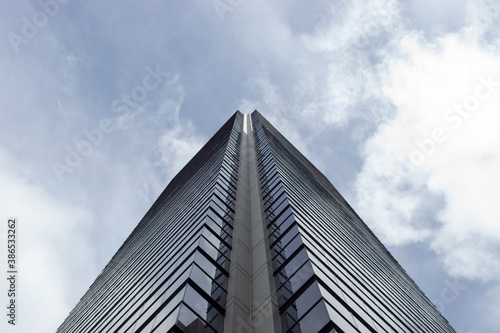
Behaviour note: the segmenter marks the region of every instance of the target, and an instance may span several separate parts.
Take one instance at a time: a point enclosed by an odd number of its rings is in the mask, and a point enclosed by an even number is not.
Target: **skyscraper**
[[[182,170],[172,180],[60,327],[57,332],[266,332],[427,332],[455,332],[449,324],[327,179],[258,112],[254,111],[250,116],[236,112]]]

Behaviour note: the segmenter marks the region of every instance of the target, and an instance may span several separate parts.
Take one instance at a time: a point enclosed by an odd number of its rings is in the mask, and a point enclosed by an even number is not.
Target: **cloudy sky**
[[[0,328],[1,332],[54,332],[175,173],[193,156],[196,152],[237,109],[247,114],[257,108],[330,179],[459,333],[496,333],[500,331],[500,159],[500,22],[500,2],[493,0],[441,0],[263,1],[259,0],[171,1],[20,0],[0,2],[0,266],[6,275],[6,222],[9,217],[18,217],[19,302],[18,326],[11,328],[2,309]],[[1,305],[8,302],[6,278],[0,280]]]

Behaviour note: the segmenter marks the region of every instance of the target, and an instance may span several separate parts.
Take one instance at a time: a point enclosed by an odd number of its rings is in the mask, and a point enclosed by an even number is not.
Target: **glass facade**
[[[259,201],[263,216],[268,262],[271,269],[270,284],[275,292],[272,296],[277,302],[276,313],[282,332],[454,332],[453,329],[326,178],[261,115],[256,111],[246,120],[251,121],[251,134],[242,131],[245,115],[236,112],[169,184],[60,327],[57,332],[224,332],[226,316],[226,301],[234,296],[228,291],[236,207],[247,211],[237,199],[238,179],[248,179],[250,174],[240,175],[240,159],[242,136],[251,135],[255,146],[256,182],[260,191]],[[263,332],[258,325],[239,325],[238,332]],[[251,309],[251,304],[237,304]],[[244,320],[240,317],[229,320]]]
[[[273,266],[283,332],[455,332],[445,319],[326,178],[263,117],[256,110],[252,115],[262,196],[271,249]]]
[[[58,332],[222,332],[227,292],[229,257],[232,239],[232,229],[239,161],[242,114],[238,112],[230,119],[170,183],[60,327]]]

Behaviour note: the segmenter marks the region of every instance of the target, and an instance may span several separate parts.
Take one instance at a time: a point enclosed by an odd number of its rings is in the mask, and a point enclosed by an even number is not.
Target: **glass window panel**
[[[270,226],[273,226],[273,229],[270,229],[272,233],[271,234],[270,239],[271,243],[275,241],[281,234],[281,233],[289,227],[294,221],[294,217],[291,211],[287,211],[276,219]]]
[[[229,201],[229,203],[225,202],[222,200],[216,195],[215,195],[211,197],[213,198],[212,199],[215,204],[224,211],[227,212],[232,212],[234,211],[230,208],[231,204]]]
[[[284,244],[279,240],[275,242],[274,242],[271,247],[271,251],[272,257],[276,256],[276,254],[280,253],[283,248],[285,244]]]
[[[276,172],[276,164],[273,162],[271,162],[263,168],[263,172],[267,174],[268,175],[270,175]]]
[[[356,326],[361,333],[371,333],[372,331],[364,324],[359,320],[354,317],[354,319]],[[372,323],[370,318],[370,324]]]
[[[217,213],[221,216],[223,217],[227,215],[227,211],[226,211],[221,208],[216,204],[212,202],[210,205],[211,208]]]
[[[271,171],[274,166],[274,163],[272,161],[268,161],[264,163],[259,167],[259,170],[261,174]]]
[[[209,305],[208,301],[197,292],[190,286],[187,286],[186,292],[185,296],[183,300],[199,317],[205,320],[207,319],[207,314],[209,309]]]
[[[280,202],[279,206],[273,205],[273,207],[271,209],[272,212],[278,214],[288,205],[289,205],[289,202],[287,198],[286,197]]]
[[[157,333],[162,333],[167,332],[175,325],[178,314],[180,309],[179,305],[168,317],[161,319],[160,314],[157,315],[157,320],[155,320],[155,325],[158,325],[151,331]]]
[[[228,280],[223,272],[217,269],[216,274],[213,278],[216,283],[224,288],[224,290],[227,290],[227,286]]]
[[[214,247],[218,249],[222,252],[221,249],[226,249],[227,247],[222,242],[220,238],[207,228],[204,228],[202,234],[202,236],[208,240]]]
[[[128,307],[130,308],[127,308],[119,314],[119,316],[113,320],[113,323],[109,323],[108,325],[109,327],[108,330],[115,329],[117,328],[128,319],[127,315],[129,312],[131,313],[132,308]],[[109,326],[110,324],[112,326]]]
[[[358,304],[358,303],[362,304],[362,300],[361,300],[357,297],[356,296],[357,303],[346,294],[345,296],[345,300],[348,305],[351,309],[352,312],[355,313],[361,317],[364,322],[370,324],[368,325],[372,325],[372,320],[365,310],[361,308]],[[358,328],[363,332],[364,332],[362,328],[359,327],[364,326],[364,324],[354,317],[354,321],[359,322]]]
[[[326,290],[322,287],[320,285],[321,292],[327,301],[336,311],[338,313],[341,315],[348,321],[353,325],[354,325],[354,320],[351,313],[349,309],[348,309],[332,295]]]
[[[286,260],[286,258],[284,258],[282,254],[278,254],[273,261],[273,266],[275,270],[279,269]],[[279,275],[280,274],[281,274],[287,278],[288,278],[288,276],[285,271],[280,271]]]
[[[319,303],[297,323],[297,326],[301,327],[301,331],[306,332],[318,332],[329,322],[328,313],[325,306],[323,302],[319,302]]]
[[[136,323],[136,327],[138,327],[144,323],[162,304],[162,297],[163,299],[162,291],[160,291],[154,295],[153,294],[145,304],[143,308],[144,313],[143,311],[138,319]]]
[[[153,328],[155,323],[154,320],[155,318],[152,319],[152,320],[148,322],[148,324],[144,327],[145,328],[136,332],[137,333],[147,333],[151,332],[151,331]]]
[[[280,286],[288,280],[288,277],[284,271],[280,271],[276,276],[276,285],[279,286]]]
[[[294,239],[298,241],[293,241],[288,244],[287,247],[280,252],[274,259],[278,265],[282,263],[294,253],[302,244],[302,243],[299,236],[298,236]],[[294,270],[299,268],[299,266],[293,267],[291,265],[291,270]]]
[[[279,183],[278,183],[273,187],[268,189],[270,190],[264,195],[264,203],[266,206],[275,198],[276,198],[282,194],[283,191],[284,193],[284,187]]]
[[[152,315],[159,307],[161,304],[161,300],[157,300],[157,302],[152,304],[147,303],[144,308],[145,308],[145,310],[136,321],[135,328],[136,330],[148,320]]]
[[[285,224],[282,222],[286,221],[284,220],[288,221],[291,217],[292,221],[288,223],[290,224],[293,222],[293,218],[292,211],[290,207],[286,208],[281,214],[277,214],[280,212],[276,212],[276,213],[271,221],[273,221],[270,223],[275,223],[276,226],[280,226],[281,230],[285,230],[286,228]],[[283,226],[280,225],[283,223],[283,225]]]
[[[304,262],[308,260],[308,257],[305,248],[304,248],[298,252],[281,270],[285,272],[286,276],[290,277]]]
[[[260,166],[258,167],[261,167],[267,163],[269,160],[270,162],[271,156],[272,155],[269,155],[265,156],[265,158],[263,158],[259,161],[258,165]]]
[[[212,243],[208,242],[204,237],[200,237],[199,245],[210,257],[216,261],[223,267],[225,267],[225,263],[228,259],[217,249],[219,248],[214,247]]]
[[[207,254],[215,260],[218,258],[219,253],[217,249],[209,242],[203,237],[200,237],[199,243],[199,247],[203,249]]]
[[[195,264],[195,265],[192,266],[190,277],[192,281],[207,293],[210,294],[211,290],[212,290],[213,280]]]
[[[224,307],[227,295],[223,288],[216,284],[215,283],[212,287],[211,295],[212,299],[222,306]]]
[[[219,255],[216,261],[220,266],[221,267],[225,269],[225,270],[229,270],[229,266],[230,262],[225,256],[221,255]]]
[[[294,253],[298,246],[302,245],[303,243],[299,235],[299,231],[297,225],[295,225],[287,231],[277,243],[277,244],[273,246],[274,253],[279,253],[280,251],[284,251],[284,257],[287,257]]]
[[[162,304],[165,304],[166,300],[170,298],[170,300],[168,300],[168,304],[164,305],[164,307],[157,316],[161,315],[164,316],[168,315],[175,307],[177,307],[182,300],[185,294],[186,287],[184,286],[182,289],[173,296],[169,295],[165,295],[165,297],[161,300],[165,303]]]
[[[270,199],[271,200],[267,201],[267,210],[271,209],[274,210],[273,207],[277,207],[287,196],[283,193],[286,193],[283,191],[277,196],[270,197]]]
[[[318,286],[316,282],[314,282],[296,299],[294,303],[297,311],[298,318],[301,318],[321,297]]]
[[[170,288],[178,279],[184,281],[189,273],[189,268],[192,263],[195,259],[195,254],[192,253],[182,265],[173,269],[173,272],[170,273],[169,282],[167,284]],[[178,277],[182,275],[181,279]]]
[[[216,214],[209,210],[209,211],[205,219],[204,218],[204,223],[210,227],[216,234],[220,234],[222,229],[221,224],[222,226],[222,222],[220,218],[216,216]]]
[[[295,308],[293,304],[286,312],[281,315],[282,329],[286,332],[296,332],[301,333],[300,327],[296,326],[294,326],[298,319],[297,313]],[[292,326],[292,330],[288,331]]]
[[[336,311],[333,307],[326,303],[325,302],[329,316],[331,319],[342,331],[347,332],[356,332],[356,328]]]
[[[310,277],[314,275],[314,274],[311,264],[310,266],[310,262],[306,262],[294,275],[290,278],[289,283],[291,290],[295,293]]]
[[[280,178],[278,172],[275,172],[273,176],[268,180],[267,179],[264,181],[262,183],[270,187],[271,188],[277,184],[280,180]]]
[[[199,252],[197,251],[195,255],[195,261],[210,277],[214,277],[216,273],[216,267],[203,255]]]
[[[123,327],[126,327],[135,328],[135,324],[137,320],[140,316],[142,312],[143,308],[143,306],[141,306],[141,309],[140,309],[127,319],[127,324]]]
[[[279,228],[274,225],[275,224],[270,224],[268,227],[269,237],[270,243],[273,243],[277,238],[280,235]]]
[[[183,331],[187,331],[192,330],[196,332],[196,328],[200,327],[202,329],[206,328],[202,320],[192,311],[184,304],[182,304],[178,317],[177,324]]]
[[[287,281],[282,281],[283,283],[277,292],[277,295],[278,303],[280,306],[284,304],[291,296],[292,298],[293,292],[290,283]]]

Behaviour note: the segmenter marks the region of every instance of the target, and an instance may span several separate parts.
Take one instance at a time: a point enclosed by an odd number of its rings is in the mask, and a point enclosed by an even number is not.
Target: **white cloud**
[[[208,139],[197,134],[197,130],[192,122],[181,117],[181,110],[185,95],[184,88],[180,82],[179,75],[166,72],[164,82],[157,90],[151,92],[147,100],[121,114],[117,118],[117,128],[121,130],[134,142],[137,135],[141,135],[143,140],[137,142],[144,144],[149,140],[157,143],[154,147],[156,162],[152,162],[144,156],[142,161],[137,165],[139,177],[142,178],[140,195],[147,200],[153,200],[160,193],[163,188],[199,150]],[[166,179],[160,180],[155,166],[159,166]]]
[[[285,115],[295,132],[306,131],[315,134],[337,127],[346,125],[355,118],[365,118],[378,119],[369,115],[389,113],[379,96],[383,95],[379,82],[385,79],[387,64],[383,61],[387,54],[384,47],[392,48],[391,41],[401,33],[402,27],[398,4],[394,1],[356,1],[348,4],[332,4],[325,20],[318,24],[312,33],[293,34],[279,12],[275,13],[275,17],[257,25],[250,25],[246,34],[255,35],[254,26],[258,26],[260,30],[266,30],[265,41],[273,40],[273,53],[263,55],[277,60],[279,70],[258,67],[247,82],[248,93],[239,106],[244,110],[256,108],[262,111],[270,118],[275,118],[280,122],[286,122]],[[287,75],[276,74],[284,70]],[[365,113],[360,110],[368,110],[370,114]],[[261,53],[261,44],[257,44]]]
[[[468,26],[466,30],[466,36],[470,38],[476,38],[481,37],[488,33],[494,32],[498,33],[499,29],[497,22],[500,15],[500,4],[496,1],[484,0],[475,1],[471,0],[466,1],[466,21]]]
[[[176,108],[169,118],[169,128],[164,130],[158,142],[156,149],[160,157],[159,163],[164,169],[167,179],[169,180],[175,176],[186,164],[201,148],[206,142],[208,138],[198,135],[196,129],[191,121],[180,119],[179,114],[179,108]],[[164,107],[168,108],[171,105],[165,105]]]
[[[92,226],[93,216],[86,210],[68,203],[52,196],[48,193],[33,180],[31,168],[21,164],[0,147],[0,181],[2,188],[0,195],[0,209],[2,222],[9,217],[18,217],[17,243],[19,268],[18,295],[18,320],[16,329],[25,332],[53,332],[62,322],[74,305],[71,300],[77,299],[76,295],[81,295],[91,282],[87,277],[97,275],[94,260],[95,253],[87,237],[88,231]],[[3,319],[0,325],[2,332],[9,332],[7,322]],[[2,279],[1,290],[7,290],[4,279]],[[7,265],[1,257],[2,267]],[[3,236],[1,248],[5,246]]]
[[[312,50],[323,52],[328,51],[328,52],[335,51],[347,52],[354,47],[361,49],[374,42],[385,32],[390,32],[399,26],[400,22],[400,9],[397,1],[371,1],[360,0],[351,2],[346,7],[339,9],[336,4],[331,7],[331,15],[334,16],[340,15],[336,19],[329,21],[328,25],[323,27],[317,31],[315,35],[305,39],[307,46]]]
[[[497,128],[500,117],[497,111],[500,100],[500,57],[471,42],[464,41],[460,35],[450,35],[433,43],[427,43],[415,36],[409,36],[401,40],[401,48],[407,56],[391,64],[391,80],[385,83],[385,94],[397,108],[396,115],[379,127],[377,133],[366,142],[363,153],[365,160],[363,168],[356,181],[358,196],[358,210],[387,244],[405,244],[418,241],[428,241],[433,249],[441,255],[450,274],[462,277],[487,280],[500,277],[500,217],[496,205],[500,197],[500,178],[497,173],[500,168],[500,133]],[[436,214],[436,220],[432,222],[431,216]],[[496,83],[484,84],[491,80]]]

